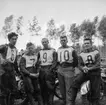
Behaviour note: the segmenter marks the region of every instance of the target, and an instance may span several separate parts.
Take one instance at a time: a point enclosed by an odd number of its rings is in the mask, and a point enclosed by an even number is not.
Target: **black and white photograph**
[[[0,105],[106,105],[106,0],[0,0]]]

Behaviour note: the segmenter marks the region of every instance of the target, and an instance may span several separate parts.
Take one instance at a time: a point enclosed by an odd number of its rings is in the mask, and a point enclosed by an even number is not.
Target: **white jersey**
[[[6,58],[7,59],[12,63],[14,63],[15,60],[17,55],[17,49],[15,48],[12,49],[8,46]]]
[[[49,49],[51,50],[41,50],[40,53],[40,57],[41,65],[44,66],[48,65],[52,65],[53,59],[53,53],[56,51],[53,49]]]
[[[23,56],[26,60],[26,68],[29,67],[35,66],[35,65],[37,61],[37,56],[35,55],[30,56],[26,55],[23,55]]]
[[[3,64],[4,60],[3,56],[2,55],[1,53],[0,56],[0,64]]]
[[[83,60],[84,64],[93,64],[95,61],[96,60],[95,57],[99,52],[96,50],[94,50],[94,51],[86,53],[82,52],[80,55]]]
[[[58,56],[58,62],[60,62],[60,64],[64,62],[72,63],[73,61],[72,53],[74,49],[71,47],[67,47],[69,48],[59,48],[57,52]]]

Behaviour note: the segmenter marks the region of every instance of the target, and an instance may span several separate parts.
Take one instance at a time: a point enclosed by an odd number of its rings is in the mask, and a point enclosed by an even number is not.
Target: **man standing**
[[[58,61],[59,65],[57,66],[59,66],[58,71],[58,75],[60,87],[60,91],[62,95],[64,103],[64,104],[69,105],[70,105],[70,95],[68,93],[69,89],[72,84],[72,82],[74,77],[75,71],[74,71],[75,69],[74,68],[78,66],[78,58],[76,53],[74,49],[71,47],[67,45],[68,41],[67,36],[61,36],[60,39],[61,46],[58,50],[57,52],[58,54]]]
[[[17,50],[15,46],[15,45],[17,41],[18,35],[16,33],[12,32],[13,33],[9,33],[8,36],[9,44],[1,45],[0,47],[1,61],[1,67],[4,72],[2,76],[1,74],[1,85],[5,88],[11,91],[12,92],[16,92],[17,90],[17,86],[15,76],[15,70],[18,74],[19,73],[18,68],[16,56],[17,56]],[[5,93],[5,91],[2,92]]]
[[[55,81],[55,77],[54,72],[57,62],[57,58],[56,53],[54,49],[49,47],[49,42],[47,38],[43,38],[42,41],[43,49],[39,51],[41,52],[38,53],[39,66],[40,74],[40,82],[42,95],[43,99],[44,105],[53,105],[54,89]]]
[[[42,101],[40,88],[38,80],[39,72],[38,74],[36,65],[37,61],[37,55],[35,53],[35,47],[33,43],[29,42],[28,44],[27,42],[26,48],[26,52],[22,57],[20,61],[20,71],[22,72],[23,76],[24,83],[25,85],[25,89],[28,97],[31,104],[31,105],[35,105],[34,97],[35,99],[37,96],[38,104],[39,105],[43,105],[43,101]]]
[[[91,101],[92,105],[99,105],[99,101],[100,89],[100,55],[98,50],[93,48],[92,44],[92,40],[88,38],[84,39],[84,49],[81,53],[79,57],[79,69],[82,71],[75,79],[72,86],[70,88],[70,93],[69,93],[71,97],[70,100],[70,105],[75,105],[75,100],[77,93],[78,89],[80,88],[81,84],[88,80],[90,80],[90,94],[89,101]]]

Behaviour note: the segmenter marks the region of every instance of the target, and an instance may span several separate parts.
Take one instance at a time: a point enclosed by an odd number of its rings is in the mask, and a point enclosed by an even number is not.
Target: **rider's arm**
[[[0,53],[4,53],[5,51],[5,45],[1,45],[0,48]]]
[[[40,53],[38,53],[37,57],[37,61],[35,65],[35,66],[38,72],[40,68]]]
[[[26,61],[24,57],[22,57],[20,61],[19,67],[20,65],[20,71],[22,71],[22,73],[26,75],[30,75],[30,72],[26,70]]]
[[[78,67],[78,58],[77,54],[75,50],[74,49],[72,53],[73,59],[73,67]]]
[[[20,74],[18,73],[20,73],[18,67],[18,61],[17,63],[18,60],[17,55],[16,53],[16,56],[14,63],[14,66],[16,73]],[[18,53],[18,52],[16,48],[16,52],[17,54]]]
[[[78,59],[78,66],[79,70],[83,71],[84,64],[83,60],[81,56],[79,56]]]
[[[20,74],[20,72],[18,68],[18,64],[17,60],[18,62],[17,58],[18,60],[17,55],[14,63],[14,67],[17,74]]]
[[[57,54],[55,50],[53,53],[53,60],[52,65],[50,69],[51,70],[55,70],[57,63]]]
[[[95,70],[100,68],[100,62],[101,62],[100,58],[100,54],[98,52],[95,57],[95,64],[91,67],[87,68],[90,70]]]

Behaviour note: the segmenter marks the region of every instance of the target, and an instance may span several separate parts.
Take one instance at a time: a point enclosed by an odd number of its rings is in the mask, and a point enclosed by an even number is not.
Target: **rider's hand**
[[[39,77],[39,73],[36,73],[36,77],[38,78]]]
[[[4,59],[3,58],[2,63],[3,65],[7,64],[9,61],[10,60]]]
[[[84,66],[83,69],[84,73],[87,73],[88,71],[88,67]]]
[[[30,73],[31,78],[32,77],[34,77],[38,78],[39,77],[39,73],[34,74],[36,73]]]

